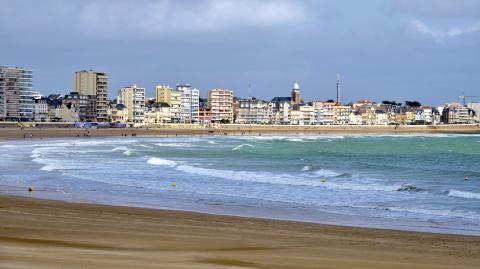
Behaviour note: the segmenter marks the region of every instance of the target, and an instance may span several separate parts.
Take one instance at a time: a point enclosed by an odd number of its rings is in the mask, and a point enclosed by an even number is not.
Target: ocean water
[[[480,235],[480,136],[476,135],[294,135],[290,136],[217,136],[98,138],[0,141],[0,194],[22,195],[63,200],[194,211],[221,214],[248,216],[354,226],[476,235]],[[31,193],[25,190],[31,185],[36,189]]]

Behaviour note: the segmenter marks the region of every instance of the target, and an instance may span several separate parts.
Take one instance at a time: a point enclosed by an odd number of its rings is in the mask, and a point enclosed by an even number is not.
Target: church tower
[[[300,88],[298,83],[296,81],[293,86],[293,88],[291,94],[291,101],[292,105],[297,106],[303,103],[303,99],[301,97]]]

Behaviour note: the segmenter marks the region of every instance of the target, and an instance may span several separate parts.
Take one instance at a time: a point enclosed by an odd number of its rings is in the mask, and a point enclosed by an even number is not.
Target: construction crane
[[[463,106],[466,106],[466,99],[469,98],[479,98],[480,96],[468,96],[462,95],[458,97],[460,99],[458,100],[463,100]]]

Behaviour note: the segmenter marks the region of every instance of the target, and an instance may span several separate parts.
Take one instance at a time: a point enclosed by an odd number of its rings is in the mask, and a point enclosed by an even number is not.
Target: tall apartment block
[[[199,90],[194,88],[193,90],[189,84],[178,84],[176,87],[177,91],[181,92],[181,106],[180,121],[183,123],[195,123],[199,122]]]
[[[127,117],[126,121],[131,122],[138,123],[142,123],[145,118],[145,88],[141,88],[137,87],[138,86],[134,84],[127,87],[120,89],[118,93],[117,102],[119,104],[123,104],[127,112]]]
[[[107,108],[108,110],[108,76],[106,73],[93,71],[94,70],[84,70],[75,72],[73,90],[82,95],[90,96],[95,99],[95,120],[99,122],[104,122],[108,121]]]
[[[209,91],[208,98],[208,103],[211,113],[211,122],[229,121],[229,123],[233,123],[233,117],[234,113],[233,108],[233,91],[229,90],[219,89],[214,89]]]
[[[182,95],[183,91],[175,89],[173,89],[169,86],[161,85],[156,85],[156,103],[165,103],[170,106],[170,110],[172,114],[172,122],[176,123],[180,122],[181,118],[182,106]]]
[[[0,120],[19,121],[29,121],[33,119],[33,108],[32,85],[32,81],[33,71],[17,67],[12,68],[10,67],[0,66]]]
[[[155,90],[155,99],[156,103],[167,103],[165,104],[171,105],[171,94],[173,89],[169,86],[165,85],[156,85]]]

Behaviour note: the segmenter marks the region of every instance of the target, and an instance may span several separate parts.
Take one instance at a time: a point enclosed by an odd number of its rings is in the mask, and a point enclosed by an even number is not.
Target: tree
[[[332,99],[330,99],[325,102],[331,103],[336,102]]]
[[[421,105],[421,103],[417,101],[405,101],[405,105],[409,107],[420,107]]]
[[[384,100],[383,102],[382,100],[382,104],[389,105],[397,106],[401,106],[402,104],[403,103],[398,103],[394,101],[392,101]]]

